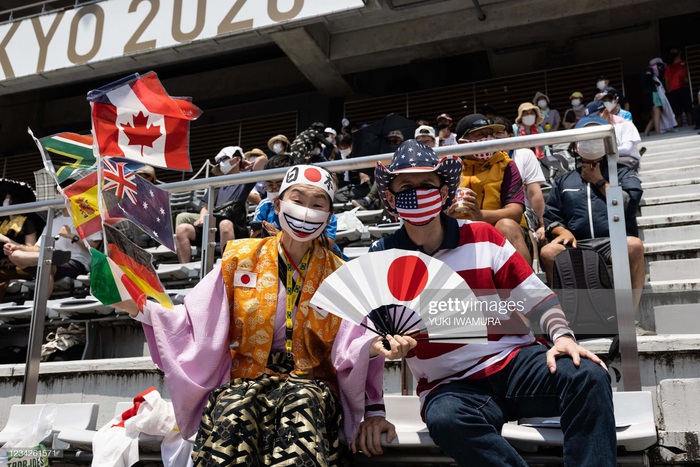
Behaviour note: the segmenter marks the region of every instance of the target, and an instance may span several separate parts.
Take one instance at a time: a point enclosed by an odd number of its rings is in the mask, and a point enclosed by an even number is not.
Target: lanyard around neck
[[[307,268],[311,252],[311,248],[306,252],[299,266],[296,265],[282,244],[280,243],[280,248],[285,260],[292,268],[288,267],[286,271],[286,313],[285,317],[286,335],[285,348],[288,353],[292,353],[292,345],[293,323],[292,316],[294,308],[300,293],[304,279],[304,274]],[[293,280],[293,272],[292,267],[299,275],[295,284]]]

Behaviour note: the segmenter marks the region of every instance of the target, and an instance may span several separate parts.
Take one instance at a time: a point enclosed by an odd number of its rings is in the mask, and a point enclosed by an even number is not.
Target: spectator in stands
[[[416,130],[414,136],[415,140],[420,142],[424,144],[429,147],[434,148],[436,145],[436,141],[435,132],[434,128],[428,125],[420,125]]]
[[[136,170],[135,173],[151,183],[156,185],[157,181],[155,170],[153,167],[147,164],[144,164]]]
[[[457,135],[451,131],[453,120],[448,114],[444,113],[437,116],[437,124],[436,128],[437,132],[437,146],[446,146],[453,145],[457,144]]]
[[[595,93],[593,93],[593,100],[596,100],[596,96],[601,93],[607,88],[611,87],[610,84],[610,80],[604,75],[600,75],[596,83],[596,87],[597,89]],[[625,96],[620,94],[619,97],[619,102],[620,106],[623,110],[630,111],[630,105]]]
[[[267,145],[270,151],[272,151],[273,155],[281,154],[285,154],[289,152],[291,144],[285,135],[279,134],[269,139]]]
[[[538,91],[533,99],[533,103],[538,106],[543,117],[543,121],[542,123],[543,127],[546,132],[557,131],[561,124],[561,118],[559,112],[555,109],[549,109],[549,98],[544,94]]]
[[[481,106],[478,113],[482,114],[483,115],[488,119],[492,119],[498,115],[498,113],[497,109],[494,105],[486,103]]]
[[[326,161],[322,154],[322,146],[333,146],[331,142],[326,139],[323,134],[325,126],[323,123],[315,122],[308,128],[300,133],[293,141],[290,148],[290,153],[294,164],[306,164],[322,162]]]
[[[572,107],[567,110],[564,115],[563,121],[563,125],[565,129],[569,129],[573,128],[578,121],[585,116],[585,106],[583,102],[583,94],[577,91],[572,93],[569,99],[571,103]]]
[[[630,121],[634,120],[633,119],[631,112],[628,111],[621,108],[619,102],[619,94],[615,88],[610,87],[603,90],[600,94],[601,100],[605,103],[605,107],[610,114],[618,116]]]
[[[554,258],[567,247],[596,248],[609,262],[611,257],[609,240],[601,244],[600,239],[609,237],[609,232],[606,197],[606,191],[609,186],[608,166],[604,143],[602,140],[582,141],[574,144],[573,151],[580,161],[576,170],[567,173],[555,181],[548,197],[544,217],[547,232],[550,242],[541,249],[541,258],[551,284]],[[638,236],[636,215],[643,192],[639,178],[634,170],[618,166],[618,181],[624,192],[623,200],[627,233],[627,244],[635,310],[638,305],[645,279],[644,262],[644,247]],[[605,125],[609,122],[601,117],[591,116],[583,119],[577,124],[577,128],[593,125]]]
[[[327,141],[331,143],[330,145],[323,145],[322,154],[323,158],[330,161],[335,159],[336,155],[338,154],[336,142],[337,132],[331,127],[327,127],[324,131],[324,136]]]
[[[676,124],[672,109],[665,94],[665,90],[663,84],[660,79],[664,73],[665,65],[660,58],[655,58],[650,61],[648,66],[642,76],[642,89],[644,110],[651,113],[651,118],[645,129],[644,136],[647,137],[652,128],[657,135],[667,131],[673,131]]]
[[[246,221],[247,214],[246,203],[248,197],[256,183],[248,183],[220,187],[215,190],[214,216],[215,224],[218,228],[216,234],[222,246],[230,240],[238,238],[245,238],[249,236]],[[181,213],[176,217],[176,229],[175,233],[178,259],[180,263],[188,263],[191,259],[191,241],[201,245],[203,219],[209,214],[206,205],[210,193],[208,191],[202,200],[203,204],[199,214]],[[224,147],[215,158],[218,170],[213,171],[213,175],[223,175],[262,170],[268,158],[258,157],[252,165],[244,160],[242,148],[236,146]],[[260,202],[259,195],[253,202]]]
[[[641,155],[639,149],[641,138],[636,127],[632,122],[621,117],[613,114],[609,111],[605,101],[592,101],[587,107],[588,116],[596,116],[604,119],[614,127],[618,149],[618,165],[637,171],[641,160]]]
[[[278,212],[275,211],[275,205],[274,200],[279,196],[282,180],[265,181],[267,194],[267,198],[262,200],[257,206],[254,215],[252,223],[260,222],[262,229],[251,233],[251,237],[258,237],[275,236],[280,232],[281,228]],[[337,229],[337,217],[332,213],[330,220],[326,226],[324,232],[328,248],[332,249],[337,255],[342,257],[342,252],[336,244],[335,240]],[[292,166],[291,160],[287,157],[281,156],[272,156],[265,166],[265,170]]]
[[[525,204],[522,179],[516,165],[505,152],[500,151],[493,153],[483,153],[462,157],[463,168],[460,183],[460,195],[457,203],[448,210],[448,215],[460,218],[486,222],[492,225],[505,236],[521,255],[530,263],[531,256],[525,236],[520,226]],[[494,132],[504,131],[504,126],[493,123],[480,114],[472,114],[461,119],[456,126],[460,136],[459,143],[465,143],[492,140]]]
[[[689,125],[692,124],[691,111],[692,104],[691,93],[689,87],[688,70],[681,50],[674,47],[669,51],[671,59],[670,63],[664,72],[664,80],[667,92],[668,101],[670,102],[676,121],[678,127],[682,127],[682,115],[684,112]]]
[[[518,114],[513,129],[515,136],[524,136],[534,134],[540,134],[544,132],[544,129],[540,126],[544,119],[539,107],[529,102],[525,102],[520,105],[518,109]],[[548,146],[536,146],[538,147],[531,148],[538,159],[543,159],[548,155],[550,150]]]
[[[385,419],[382,396],[382,372],[385,358],[396,359],[404,357],[418,384],[422,415],[434,442],[461,466],[527,466],[520,455],[499,433],[505,422],[523,417],[560,416],[564,439],[564,464],[573,466],[616,465],[616,435],[610,378],[601,360],[593,353],[577,344],[554,293],[542,283],[502,235],[487,223],[455,220],[440,213],[442,207],[451,203],[458,186],[459,160],[453,157],[439,161],[432,150],[422,146],[414,167],[405,157],[416,142],[408,141],[397,150],[389,168],[377,163],[376,176],[386,206],[404,216],[404,226],[395,233],[376,242],[371,252],[396,248],[421,251],[445,262],[463,278],[472,290],[490,294],[488,299],[505,304],[505,300],[523,300],[522,312],[509,314],[507,329],[497,325],[488,327],[488,341],[483,344],[447,344],[398,335],[385,337],[391,350],[384,348],[383,337],[344,321],[337,335],[334,355],[344,406],[344,432],[353,451],[360,449],[367,455],[382,454],[380,433],[387,432],[389,441],[395,436],[394,426]],[[415,208],[401,207],[403,201],[415,200],[419,189],[435,193],[436,207],[423,222],[414,224]],[[529,327],[529,321],[537,321],[553,343],[550,349],[536,340]],[[362,379],[368,381],[365,391],[353,384]],[[422,333],[415,338],[426,339],[428,334]]]
[[[238,240],[228,244],[221,263],[189,293],[184,304],[168,310],[153,302],[144,303],[142,312],[129,310],[136,319],[142,321],[153,359],[164,372],[180,433],[185,439],[197,433],[193,455],[194,465],[287,465],[301,462],[307,465],[336,465],[340,464],[339,419],[342,410],[337,394],[337,377],[329,356],[341,320],[332,315],[322,316],[308,308],[309,300],[321,281],[343,264],[319,239],[331,216],[334,191],[331,175],[323,169],[313,166],[294,166],[287,173],[274,204],[281,221],[282,231],[275,237]]]
[[[404,138],[403,133],[399,130],[392,130],[387,134],[386,139],[387,144],[392,147],[397,147],[404,142]]]
[[[54,250],[48,289],[50,296],[53,291],[55,281],[66,277],[75,278],[89,272],[91,261],[90,248],[98,248],[102,238],[102,232],[95,233],[83,241],[77,234],[71,217],[65,207],[59,216],[53,219],[50,235],[55,238]],[[33,279],[36,274],[40,256],[40,245],[36,244],[31,245],[12,243],[6,243],[3,249],[4,253],[11,263],[15,266],[14,270],[8,269],[0,270],[0,281],[5,285],[7,280],[14,279]],[[4,292],[6,287],[0,287],[0,300]]]
[[[512,150],[508,152],[508,156],[514,161],[522,178],[525,197],[525,203],[526,213],[529,208],[534,213],[537,224],[529,227],[525,215],[520,223],[521,228],[527,229],[530,227],[535,232],[538,242],[544,242],[545,238],[544,222],[543,218],[545,203],[541,188],[541,184],[545,182],[545,178],[539,163],[531,149],[523,148],[522,149]],[[493,120],[494,124],[503,126],[504,130],[494,132],[494,138],[502,138],[513,137],[511,122],[504,118],[496,116]],[[526,229],[525,234],[527,239],[530,239]]]

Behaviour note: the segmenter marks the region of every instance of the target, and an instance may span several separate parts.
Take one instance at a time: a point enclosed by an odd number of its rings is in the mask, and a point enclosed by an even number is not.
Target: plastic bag
[[[1,449],[7,454],[7,464],[1,464],[10,467],[17,467],[30,465],[36,467],[49,466],[48,454],[45,448],[41,443],[52,435],[52,429],[57,409],[56,404],[46,404],[42,408],[37,417],[33,420],[29,420],[27,425],[16,433]]]
[[[343,212],[337,215],[337,231],[357,230],[362,231],[366,230],[365,226],[359,219],[356,214],[356,213],[359,208],[355,208],[354,210],[348,211]]]

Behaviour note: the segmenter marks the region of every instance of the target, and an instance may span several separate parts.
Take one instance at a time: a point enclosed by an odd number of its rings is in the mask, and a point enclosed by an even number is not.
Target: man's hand
[[[203,225],[203,218],[201,217],[194,221],[193,226],[195,227],[199,227]]]
[[[466,188],[461,188],[461,196],[455,200],[446,213],[451,216],[455,216],[459,218],[465,218],[477,221],[483,220],[483,214],[477,201],[477,195],[473,190]]]
[[[544,226],[540,226],[542,227],[537,228],[535,232],[538,244],[542,244],[546,241],[545,230]]]
[[[551,374],[555,374],[557,368],[556,359],[567,355],[571,357],[575,366],[579,367],[581,357],[586,358],[600,365],[607,370],[606,365],[593,353],[587,349],[581,346],[569,335],[565,335],[557,338],[552,348],[547,351],[546,356],[547,366]]]
[[[13,252],[21,249],[21,245],[10,243],[6,243],[3,247],[3,251],[5,255],[9,257]]]
[[[71,239],[76,235],[72,232],[71,228],[67,225],[63,225],[59,231],[58,235],[67,238]]]
[[[396,437],[396,433],[394,425],[381,416],[377,416],[368,418],[361,423],[357,434],[351,445],[351,449],[353,453],[358,453],[358,441],[359,443],[359,450],[363,452],[368,458],[372,455],[380,455],[384,453],[381,447],[381,433],[387,432],[387,441],[390,442]]]
[[[557,236],[550,243],[559,243],[563,245],[571,244],[572,247],[576,248],[576,239],[571,231],[565,229],[561,229]]]
[[[384,339],[381,335],[375,339],[370,348],[370,357],[381,355],[388,359],[393,360],[405,357],[409,351],[417,345],[417,341],[410,336],[400,335],[387,335],[386,338],[390,346],[390,350],[387,350],[384,346]]]
[[[582,165],[581,176],[584,181],[594,184],[600,180],[604,178],[601,172],[600,167],[601,163],[600,161],[592,163],[591,162],[583,161]]]

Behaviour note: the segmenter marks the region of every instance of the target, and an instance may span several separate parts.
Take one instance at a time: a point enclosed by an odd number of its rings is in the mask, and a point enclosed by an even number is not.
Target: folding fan
[[[462,278],[442,261],[419,252],[395,249],[385,251],[373,252],[346,263],[323,281],[310,301],[310,305],[322,314],[331,313],[372,330],[381,336],[409,333],[413,334],[415,330],[427,331],[429,340],[460,342],[468,339],[470,343],[486,342],[486,321],[480,306],[472,306],[480,301]],[[365,317],[374,324],[372,328],[364,324]]]

